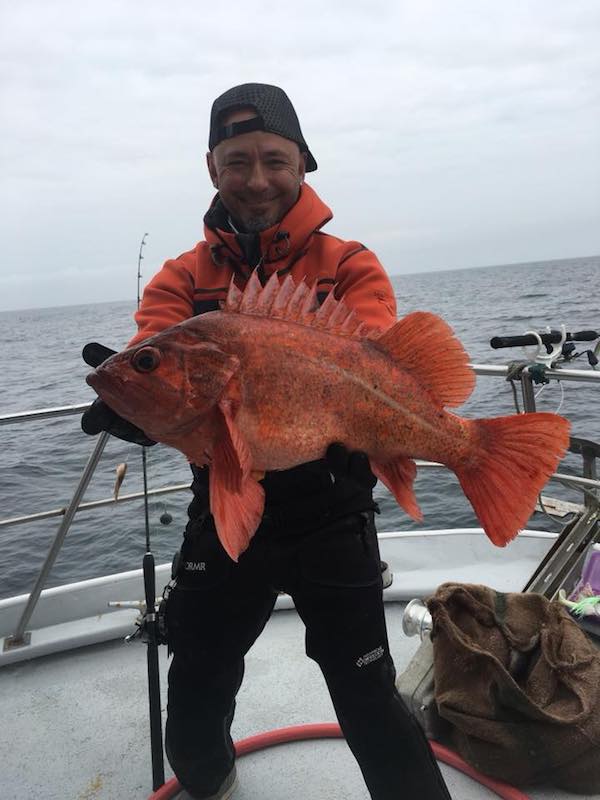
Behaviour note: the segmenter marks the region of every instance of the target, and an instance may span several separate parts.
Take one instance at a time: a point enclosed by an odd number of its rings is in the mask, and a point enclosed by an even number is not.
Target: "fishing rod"
[[[144,258],[142,254],[143,249],[146,243],[146,237],[150,234],[145,233],[141,241],[140,246],[138,258],[137,288],[137,307],[139,310],[140,302],[140,283],[142,275],[141,274],[141,262]]]
[[[576,342],[593,342],[600,339],[600,331],[594,330],[585,330],[574,332],[567,332],[562,324],[559,331],[548,328],[544,331],[529,331],[522,335],[516,336],[494,336],[490,341],[490,346],[494,349],[517,347],[537,346],[537,353],[529,359],[547,366],[551,366],[559,361],[568,362],[587,354],[589,365],[594,369],[599,365],[600,341],[596,344],[595,348],[576,352]]]
[[[147,663],[151,755],[153,782],[154,792],[165,783],[160,687],[160,675],[158,649],[161,638],[158,626],[156,603],[155,559],[151,551],[149,517],[147,470],[147,448],[142,445],[142,463],[144,494],[145,544],[146,551],[143,558],[143,575],[145,595],[145,612],[139,625],[139,631],[132,636],[140,635],[147,646]],[[140,290],[142,253],[148,233],[145,233],[141,241],[138,258],[137,285],[137,309],[140,305]]]
[[[538,344],[538,335],[544,345],[561,343],[562,331],[558,330],[553,330],[545,332],[541,332],[536,335],[532,332],[518,336],[495,336],[490,341],[490,346],[494,349],[507,348],[517,346],[525,346]],[[600,332],[591,330],[571,333],[566,331],[565,337],[565,341],[594,341],[600,337]]]

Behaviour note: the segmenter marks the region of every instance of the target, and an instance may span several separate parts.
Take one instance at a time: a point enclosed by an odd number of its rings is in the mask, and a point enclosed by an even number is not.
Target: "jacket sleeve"
[[[363,247],[360,249],[352,251],[341,260],[336,276],[335,295],[337,299],[343,299],[345,304],[356,312],[359,318],[368,325],[386,330],[397,322],[397,312],[394,291],[386,272],[374,253]]]
[[[193,303],[194,281],[190,263],[195,255],[193,251],[176,259],[167,261],[159,272],[153,277],[144,290],[142,302],[134,317],[139,330],[127,345],[130,347],[169,327],[193,316]]]

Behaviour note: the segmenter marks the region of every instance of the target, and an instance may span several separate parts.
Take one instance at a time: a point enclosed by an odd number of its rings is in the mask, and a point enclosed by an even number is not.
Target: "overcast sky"
[[[215,97],[235,84],[252,81],[282,85],[296,107],[306,139],[320,166],[308,179],[335,213],[326,231],[367,243],[391,274],[600,254],[600,2],[596,0],[369,0],[278,2],[129,1],[0,0],[1,172],[0,211],[0,309],[136,298],[137,251],[144,231],[149,233],[144,262],[144,282],[166,259],[192,247],[202,236],[202,216],[213,194],[205,166],[210,106]]]

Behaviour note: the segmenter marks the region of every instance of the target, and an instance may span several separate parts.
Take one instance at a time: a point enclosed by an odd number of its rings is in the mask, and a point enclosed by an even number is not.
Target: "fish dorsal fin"
[[[469,364],[469,357],[448,324],[438,316],[429,312],[418,311],[410,314],[399,321],[373,342],[376,347],[391,356],[401,367],[409,372],[430,395],[432,399],[444,407],[456,407],[466,401],[473,391],[475,384],[475,375]]]
[[[232,280],[223,311],[227,313],[238,313],[272,317],[326,330],[339,335],[359,337],[371,337],[380,335],[380,330],[370,328],[358,319],[355,312],[347,307],[343,301],[337,300],[331,290],[321,307],[318,303],[316,282],[310,289],[304,280],[297,284],[289,274],[281,284],[276,273],[271,276],[265,286],[261,286],[256,270],[249,279],[243,292],[238,289]]]

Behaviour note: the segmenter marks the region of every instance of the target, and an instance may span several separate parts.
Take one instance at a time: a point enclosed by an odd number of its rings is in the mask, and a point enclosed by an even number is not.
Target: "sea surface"
[[[397,276],[393,277],[399,316],[415,310],[429,310],[442,316],[453,328],[475,363],[505,364],[523,358],[522,349],[493,351],[488,344],[493,335],[519,335],[530,329],[558,328],[563,322],[568,330],[600,329],[600,306],[598,299],[600,256],[565,260]],[[84,380],[89,369],[81,359],[82,345],[96,340],[118,351],[134,333],[134,301],[5,312],[0,313],[0,414],[88,402],[95,396]],[[0,520],[67,506],[96,442],[81,432],[79,416],[0,426]],[[141,500],[78,512],[48,582],[49,586],[140,567],[145,547],[144,508]],[[29,523],[0,527],[0,598],[30,591],[60,523],[60,517]],[[478,524],[453,474],[436,470],[418,473],[416,495],[424,514],[424,528],[441,528]],[[574,435],[600,441],[600,384],[552,383],[537,398],[538,410],[559,411],[572,421]],[[121,494],[142,490],[141,448],[110,438],[83,502],[112,497],[117,464],[127,462],[128,470]],[[150,500],[151,543],[158,562],[170,561],[180,542],[190,495],[187,491]],[[501,415],[514,412],[512,387],[503,379],[479,377],[474,394],[458,412],[468,417]],[[189,482],[189,468],[183,455],[160,444],[147,450],[149,488]],[[399,508],[380,483],[375,489],[382,511],[377,523],[380,531],[419,528]],[[582,497],[553,483],[544,492],[577,502]],[[536,512],[529,527],[558,530],[556,522]],[[579,471],[579,459],[568,455],[560,471]],[[166,510],[173,518],[169,525],[161,524],[160,518]],[[571,366],[589,370],[585,357]]]

